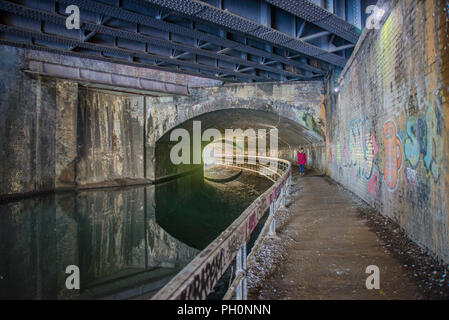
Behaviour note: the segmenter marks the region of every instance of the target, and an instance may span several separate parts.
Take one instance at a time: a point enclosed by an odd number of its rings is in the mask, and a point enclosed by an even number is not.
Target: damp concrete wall
[[[81,184],[100,183],[106,181],[112,181],[116,179],[128,178],[135,179],[144,178],[144,96],[118,94],[85,88],[80,88],[79,93],[78,124],[78,159],[76,169],[76,175],[77,183]]]
[[[0,194],[20,194],[54,189],[55,183],[55,173],[62,174],[65,166],[70,166],[73,159],[65,158],[73,156],[69,149],[63,150],[64,138],[71,139],[60,130],[71,130],[69,115],[58,117],[59,104],[65,99],[70,99],[70,92],[64,92],[61,96],[63,82],[52,79],[32,79],[21,71],[25,62],[23,49],[2,46],[0,52],[0,167]],[[64,157],[59,164],[55,159],[56,153]],[[70,180],[69,176],[63,180]]]
[[[387,17],[380,30],[365,30],[349,63],[336,82],[340,89],[339,94],[332,93],[332,87],[328,88],[327,110],[326,173],[398,223],[412,239],[434,255],[449,263],[449,173],[449,43],[448,28],[449,12],[444,1],[435,0],[417,1],[397,0],[378,4],[387,8]]]
[[[307,141],[322,140],[325,130],[325,117],[323,105],[323,83],[319,81],[290,83],[245,84],[220,86],[190,87],[189,95],[155,95],[132,92],[125,88],[109,88],[76,80],[63,79],[41,75],[29,67],[46,63],[54,65],[95,68],[120,74],[124,73],[155,78],[153,73],[146,73],[128,66],[119,66],[86,60],[84,65],[80,59],[0,45],[0,158],[2,164],[0,168],[0,197],[26,195],[49,191],[146,183],[184,174],[201,167],[197,165],[173,165],[170,160],[170,152],[173,142],[160,139],[173,129],[191,119],[218,110],[236,109],[265,111],[282,119],[292,120],[302,128]],[[187,79],[170,76],[162,72],[163,79],[181,82]],[[195,85],[208,83],[194,79],[190,82]]]
[[[215,84],[220,82],[196,77],[87,59],[82,59],[45,52],[0,45],[0,168],[0,198],[13,197],[68,189],[147,183],[157,178],[152,169],[154,156],[146,161],[146,154],[154,155],[156,131],[146,131],[145,126],[152,120],[151,103],[147,108],[145,103],[153,93],[132,87],[133,83],[141,81],[151,82],[153,87],[172,92],[188,93],[187,87]],[[113,86],[116,81],[130,87]],[[85,80],[93,78],[99,81],[91,84]],[[53,73],[59,76],[47,76]],[[162,124],[167,119],[161,118]],[[151,118],[145,119],[147,113]]]
[[[144,96],[121,94],[88,89],[72,81],[34,75],[23,72],[27,65],[26,50],[5,46],[0,46],[0,73],[0,157],[1,161],[0,172],[0,195],[22,195],[107,183],[119,185],[125,180],[144,179],[144,115]]]

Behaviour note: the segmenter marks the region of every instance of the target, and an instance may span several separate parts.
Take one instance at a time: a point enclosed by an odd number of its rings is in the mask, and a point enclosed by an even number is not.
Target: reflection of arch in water
[[[164,230],[177,239],[186,244],[197,249],[202,250],[239,216],[244,209],[260,194],[272,185],[271,181],[255,173],[253,174],[244,173],[230,185],[205,181],[201,171],[196,173],[161,184],[156,185],[155,191],[156,207],[156,221]]]
[[[187,264],[197,255],[198,251],[182,243],[165,232],[155,221],[153,201],[154,197],[154,186],[117,189],[82,191],[78,194],[70,193],[31,198],[9,203],[0,204],[0,233],[2,246],[0,246],[0,270],[7,276],[9,281],[1,282],[5,289],[0,291],[0,298],[51,298],[74,298],[78,295],[98,291],[107,294],[108,286],[120,291],[120,286],[134,284],[130,279],[143,272],[148,274],[147,279],[151,277],[153,270],[162,274],[172,274]],[[65,268],[69,265],[80,266],[82,291],[68,291],[65,287]]]

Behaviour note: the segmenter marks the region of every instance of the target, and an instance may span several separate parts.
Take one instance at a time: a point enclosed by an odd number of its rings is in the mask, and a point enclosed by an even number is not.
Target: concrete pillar
[[[78,101],[78,83],[70,81],[56,80],[56,103],[55,146],[55,189],[61,189],[74,188],[75,184],[75,172],[77,153],[77,123]]]

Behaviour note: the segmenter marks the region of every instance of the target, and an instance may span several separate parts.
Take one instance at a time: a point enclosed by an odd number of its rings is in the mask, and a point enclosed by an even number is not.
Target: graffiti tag
[[[384,155],[384,176],[385,182],[387,186],[390,191],[394,191],[397,186],[399,174],[398,173],[401,168],[402,164],[402,146],[401,141],[397,134],[396,124],[392,121],[388,121],[384,126],[383,131]]]
[[[425,113],[421,113],[417,116],[410,116],[407,121],[406,128],[407,136],[404,141],[404,152],[406,160],[407,160],[412,168],[416,169],[419,165],[421,154],[423,157],[423,161],[428,173],[432,176],[435,182],[438,182],[440,175],[440,168],[439,164],[442,156],[442,140],[441,136],[442,132],[442,124],[441,113],[438,105],[439,101],[438,99],[436,105],[428,107]]]
[[[204,299],[208,295],[210,291],[221,276],[223,272],[224,266],[224,249],[221,249],[219,253],[214,257],[212,261],[208,262],[201,272],[195,275],[193,279],[185,289],[184,289],[179,297],[180,300],[185,300]]]

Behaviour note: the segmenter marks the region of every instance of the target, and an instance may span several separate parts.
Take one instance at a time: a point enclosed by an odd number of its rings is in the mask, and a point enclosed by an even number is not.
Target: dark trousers
[[[305,172],[305,165],[299,165],[301,175],[302,174]]]

